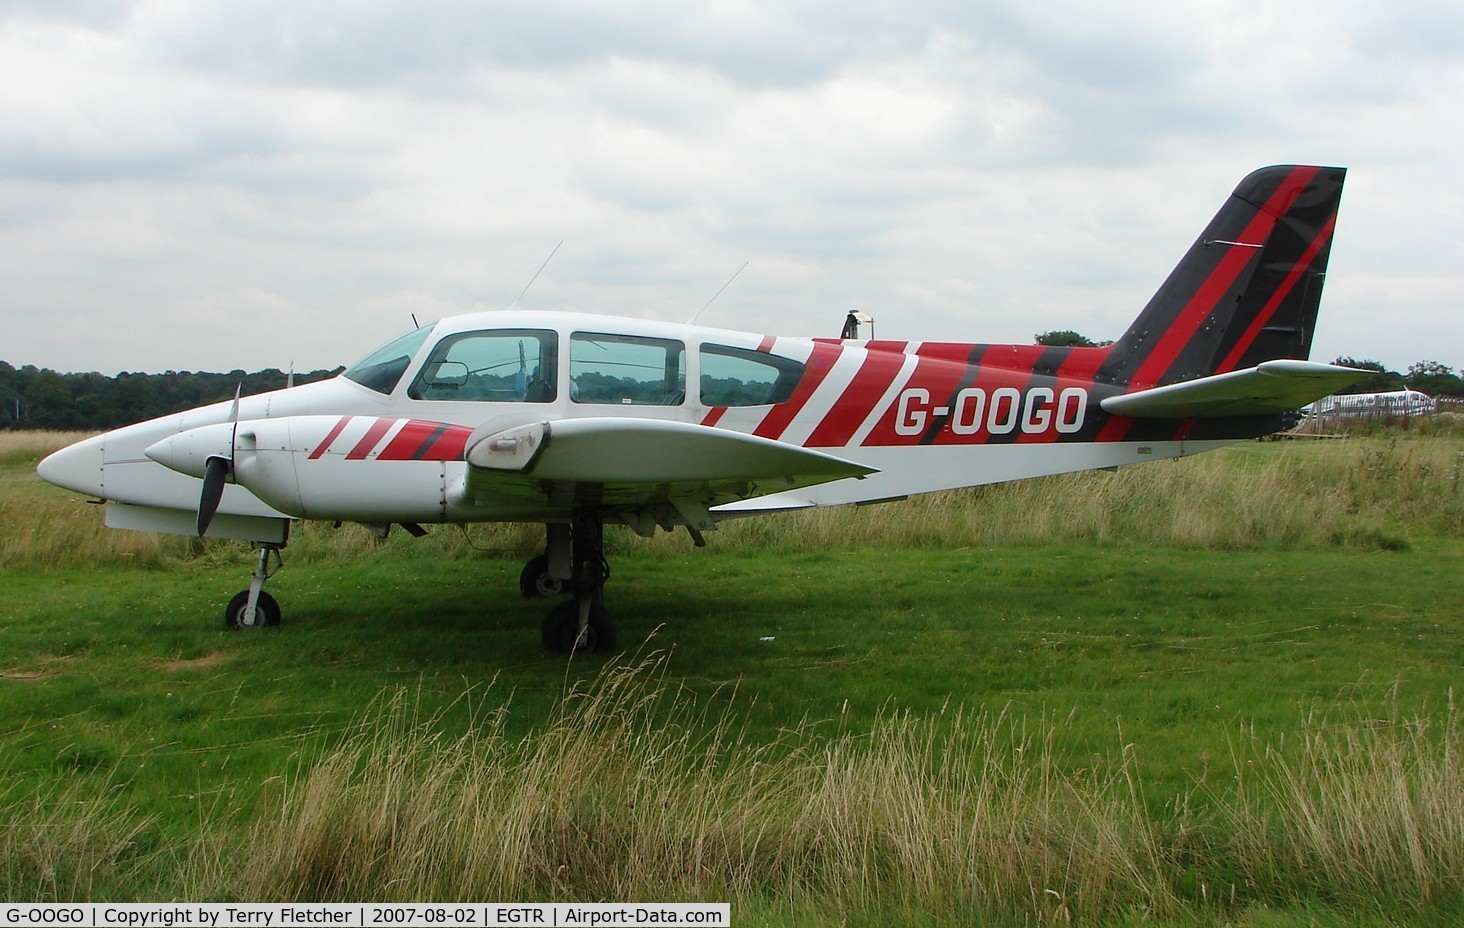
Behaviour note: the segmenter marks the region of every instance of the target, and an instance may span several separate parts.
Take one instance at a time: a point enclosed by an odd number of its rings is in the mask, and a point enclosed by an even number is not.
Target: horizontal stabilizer
[[[1127,417],[1175,419],[1274,415],[1295,410],[1348,386],[1368,375],[1367,371],[1300,360],[1282,359],[1262,362],[1257,367],[1220,374],[1104,399],[1100,405],[1106,412]]]

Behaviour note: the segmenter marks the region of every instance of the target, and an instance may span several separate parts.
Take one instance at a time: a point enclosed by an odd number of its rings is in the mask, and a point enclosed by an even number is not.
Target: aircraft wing
[[[1299,409],[1307,404],[1356,382],[1370,372],[1301,360],[1283,359],[1262,362],[1257,367],[1215,375],[1104,399],[1100,405],[1107,412],[1128,417],[1169,419],[1272,415]]]
[[[468,497],[533,499],[551,507],[594,504],[628,510],[687,504],[698,511],[724,503],[875,473],[875,468],[798,446],[728,430],[671,421],[616,417],[541,421],[471,438],[465,454],[469,467],[465,490]]]

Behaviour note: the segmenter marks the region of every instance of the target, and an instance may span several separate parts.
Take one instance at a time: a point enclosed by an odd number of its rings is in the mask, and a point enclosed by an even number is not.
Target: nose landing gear
[[[249,588],[238,593],[233,597],[226,608],[224,618],[226,627],[232,629],[277,626],[281,623],[282,612],[276,600],[262,589],[263,583],[283,566],[279,544],[255,542],[254,547],[258,553],[257,564],[252,574]],[[271,554],[275,562],[273,568],[270,567]]]

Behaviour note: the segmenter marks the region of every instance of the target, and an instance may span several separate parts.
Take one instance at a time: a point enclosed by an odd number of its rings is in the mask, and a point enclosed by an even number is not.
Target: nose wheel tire
[[[254,625],[245,625],[244,620],[250,591],[244,590],[235,595],[228,604],[224,617],[226,627],[231,629],[250,628],[280,625],[282,615],[280,607],[277,602],[269,593],[261,591],[256,602]]]
[[[579,606],[573,599],[557,604],[548,614],[541,625],[541,641],[546,650],[557,653],[567,653],[571,651],[594,651],[603,652],[615,650],[618,632],[609,611],[598,604],[591,604],[587,624],[582,634],[576,635],[579,631]]]

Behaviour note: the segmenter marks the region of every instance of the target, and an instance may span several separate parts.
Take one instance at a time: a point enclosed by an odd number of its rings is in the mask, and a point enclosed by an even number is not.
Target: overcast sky
[[[4,0],[0,27],[0,359],[69,371],[328,367],[350,362],[419,319],[510,306],[560,240],[565,243],[519,305],[688,321],[746,261],[749,266],[699,318],[705,324],[780,334],[836,336],[850,306],[872,314],[881,338],[1030,342],[1035,333],[1067,327],[1099,339],[1118,336],[1244,173],[1265,164],[1302,161],[1350,168],[1313,357],[1371,357],[1399,370],[1422,358],[1464,367],[1464,7],[1455,0],[1227,3],[976,0],[868,2],[402,2]]]

